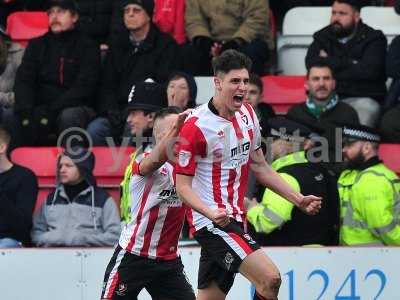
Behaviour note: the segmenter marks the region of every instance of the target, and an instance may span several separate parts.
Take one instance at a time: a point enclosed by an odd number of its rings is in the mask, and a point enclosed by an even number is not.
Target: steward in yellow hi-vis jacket
[[[267,189],[260,204],[250,203],[251,208],[247,211],[247,218],[251,225],[252,236],[262,245],[271,246],[297,246],[314,244],[323,245],[337,245],[338,241],[339,209],[339,202],[337,190],[337,177],[330,173],[319,163],[309,162],[306,158],[306,154],[303,150],[304,146],[308,148],[312,131],[306,127],[300,124],[282,117],[270,119],[271,136],[274,140],[271,146],[274,159],[272,166],[295,190],[305,194],[311,194],[322,197],[322,205],[319,213],[313,216],[307,215],[288,201],[272,191]]]
[[[341,207],[340,245],[371,245],[375,246],[384,245],[400,245],[400,180],[396,174],[385,166],[378,158],[378,149],[380,138],[376,131],[371,128],[360,125],[356,126],[352,125],[342,127],[343,141],[343,151],[344,157],[347,162],[347,168],[340,176],[338,184]],[[399,155],[397,152],[392,155]]]

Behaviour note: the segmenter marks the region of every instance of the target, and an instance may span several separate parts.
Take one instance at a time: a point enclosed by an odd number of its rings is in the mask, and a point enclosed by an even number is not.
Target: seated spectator
[[[118,210],[115,201],[111,198],[107,192],[97,186],[95,179],[92,173],[95,165],[95,159],[94,155],[83,148],[75,147],[65,151],[59,156],[57,163],[57,184],[56,189],[47,196],[46,200],[34,215],[32,233],[31,231],[32,240],[36,245],[41,247],[64,246],[113,246],[118,240],[121,228]]]
[[[175,40],[178,44],[182,44],[186,41],[185,24],[184,13],[185,15],[185,0],[155,0],[155,6],[153,20],[155,24],[161,31],[170,34]]]
[[[383,164],[378,157],[378,149],[380,141],[380,137],[374,129],[364,126],[355,126],[350,124],[342,127],[343,142],[343,153],[348,167],[340,176],[338,182],[340,205],[341,226],[340,231],[340,244],[350,246],[383,246],[387,245],[396,246],[400,245],[399,205],[400,181],[397,175]]]
[[[97,44],[76,29],[76,24],[79,18],[76,3],[72,0],[51,0],[48,7],[49,23],[49,32],[38,38],[31,40],[26,50],[21,64],[18,70],[14,89],[15,93],[15,110],[21,122],[24,138],[28,144],[53,144],[56,135],[71,127],[78,127],[85,128],[94,114],[93,110],[89,108],[97,86],[100,69],[100,53]]]
[[[265,63],[269,56],[269,51],[275,47],[272,39],[268,21],[269,11],[268,1],[264,0],[213,1],[193,0],[187,0],[185,15],[186,31],[191,44],[187,51],[185,59],[188,63],[188,67],[192,69],[192,73],[196,75],[203,75],[208,76],[212,74],[211,65],[211,58],[217,56],[224,51],[228,49],[235,49],[241,51],[251,58],[253,65],[252,71],[260,75],[264,73]]]
[[[249,103],[253,108],[258,118],[260,125],[262,138],[267,138],[269,130],[268,124],[268,120],[274,117],[275,113],[272,106],[262,101],[263,93],[263,84],[259,76],[253,73],[249,77],[249,84],[245,101]],[[261,185],[257,184],[254,173],[250,168],[249,176],[246,193],[246,197],[253,199],[261,199],[264,188]],[[264,154],[267,154],[267,149],[265,148],[266,144],[262,144]]]
[[[305,86],[306,92],[308,96],[306,102],[295,105],[289,109],[287,116],[305,124],[311,125],[319,123],[326,130],[330,127],[330,123],[342,123],[346,122],[351,123],[359,123],[357,112],[349,105],[343,102],[339,101],[339,97],[337,93],[335,75],[327,61],[321,60],[314,60],[308,67]]]
[[[380,108],[379,104],[384,98],[386,91],[386,87],[385,83],[386,79],[385,68],[386,47],[387,45],[386,38],[381,30],[376,30],[363,23],[360,17],[360,1],[356,0],[337,0],[333,2],[330,24],[314,34],[314,40],[307,51],[306,63],[308,69],[314,60],[324,59],[331,64],[337,81],[337,93],[341,101],[345,102],[354,107],[358,114],[361,123],[371,126],[375,126],[379,116]]]
[[[18,130],[15,130],[19,125],[14,116],[13,110],[14,110],[15,95],[13,91],[15,76],[22,59],[25,50],[18,44],[11,41],[9,37],[1,27],[0,30],[0,122],[6,125],[9,129],[13,138],[12,144],[9,149],[13,149],[20,142],[18,134]]]
[[[167,88],[168,106],[174,106],[179,107],[182,111],[188,108],[192,108],[196,107],[197,86],[195,80],[191,75],[181,72],[173,72],[167,82]]]
[[[118,140],[123,133],[125,122],[123,115],[132,86],[149,78],[157,82],[164,83],[173,70],[179,69],[177,58],[177,43],[167,34],[160,32],[151,20],[153,13],[154,5],[153,0],[122,0],[120,8],[123,12],[123,19],[126,30],[113,36],[105,61],[103,76],[99,97],[98,109],[104,118],[95,119],[88,129],[89,133],[94,139],[95,145],[105,145],[105,136],[111,136]],[[106,118],[114,132],[107,131],[108,125],[104,123]]]
[[[104,50],[107,48],[108,41],[110,33],[112,11],[113,9],[113,0],[76,0],[79,8],[79,14],[80,16],[78,24],[78,28],[83,32],[89,36],[99,44],[101,45]]]
[[[12,163],[8,157],[8,149],[11,137],[5,128],[0,125],[0,248],[19,247],[30,243],[30,232],[32,224],[32,216],[38,191],[38,185],[36,177],[32,171],[24,167]]]
[[[249,79],[249,85],[247,91],[247,95],[245,101],[251,104],[259,120],[262,131],[261,133],[263,137],[267,137],[268,127],[268,119],[275,117],[275,113],[271,105],[267,103],[263,102],[262,97],[263,99],[263,83],[258,75],[251,73]]]
[[[296,122],[280,117],[271,119],[269,123],[271,129],[269,134],[274,140],[271,146],[274,160],[271,166],[280,174],[282,178],[292,186],[294,190],[303,194],[311,194],[322,197],[323,201],[319,213],[313,216],[307,215],[287,200],[270,190],[266,189],[260,204],[255,201],[249,201],[248,206],[247,218],[251,225],[251,229],[258,234],[252,234],[261,245],[276,246],[298,246],[314,244],[325,245],[338,245],[338,227],[339,223],[338,204],[339,204],[336,178],[328,173],[321,164],[310,162],[304,149],[305,142],[313,132],[307,128]]]

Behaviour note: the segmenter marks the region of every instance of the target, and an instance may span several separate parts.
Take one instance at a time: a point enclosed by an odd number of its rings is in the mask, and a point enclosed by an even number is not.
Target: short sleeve
[[[198,158],[205,157],[206,153],[206,141],[204,136],[200,129],[196,125],[197,117],[193,117],[186,121],[186,122],[182,128],[179,135],[177,155],[176,173],[179,174],[194,176],[196,171],[197,163]]]
[[[142,153],[136,156],[132,163],[131,168],[132,172],[131,170],[132,175],[136,175],[143,176],[140,174],[140,170],[139,168],[140,164],[143,159],[144,158],[150,154],[151,153],[146,152],[144,153]]]

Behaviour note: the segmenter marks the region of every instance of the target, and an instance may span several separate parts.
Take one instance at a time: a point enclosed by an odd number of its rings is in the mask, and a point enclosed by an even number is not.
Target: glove
[[[221,52],[222,54],[225,50],[232,49],[237,50],[246,44],[246,43],[243,39],[239,38],[235,38],[222,44]]]
[[[198,48],[203,54],[209,55],[208,56],[210,55],[211,47],[213,46],[214,42],[211,38],[204,36],[198,36],[194,38],[193,43],[197,49]]]

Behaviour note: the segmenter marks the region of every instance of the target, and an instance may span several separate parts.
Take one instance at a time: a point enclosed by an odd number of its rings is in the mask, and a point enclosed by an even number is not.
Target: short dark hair
[[[11,139],[11,135],[7,128],[1,124],[0,125],[0,142],[2,142],[6,144],[8,146],[10,143]]]
[[[335,80],[335,76],[334,71],[331,64],[326,60],[321,58],[322,59],[318,59],[314,60],[308,65],[307,70],[306,77],[309,78],[311,68],[326,68],[330,69],[332,75],[332,79],[333,77]]]
[[[171,114],[178,114],[182,112],[182,110],[178,107],[174,106],[170,106],[165,108],[164,108],[156,112],[154,118],[154,122],[159,119],[162,119]]]
[[[253,85],[257,86],[260,91],[261,95],[263,92],[263,83],[261,79],[257,74],[251,73],[249,77],[249,84],[253,84]]]
[[[251,59],[244,54],[239,52],[235,50],[226,50],[219,56],[212,58],[212,64],[214,75],[216,75],[221,72],[225,74],[232,70],[239,70],[244,68],[251,72],[252,63]]]
[[[362,1],[358,0],[334,0],[334,2],[338,2],[337,3],[350,5],[353,9],[359,12],[360,12],[362,5]]]

